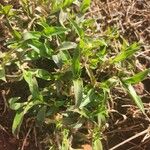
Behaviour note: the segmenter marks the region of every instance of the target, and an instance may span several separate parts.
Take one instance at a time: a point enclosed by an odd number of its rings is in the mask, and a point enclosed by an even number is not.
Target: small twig
[[[119,147],[125,144],[138,137],[144,135],[142,134],[147,134],[145,133],[149,132],[149,128],[133,136],[122,142],[111,148],[110,149],[110,150],[114,150]]]
[[[4,101],[4,110],[2,114],[4,114],[6,111],[8,107],[8,105],[5,95],[6,93],[3,89],[2,91],[2,97]]]
[[[30,128],[27,133],[25,137],[22,145],[21,150],[24,150],[25,144],[26,146],[27,139],[30,133],[32,128]]]
[[[5,128],[0,124],[0,130],[4,131],[8,136],[9,134]]]
[[[34,132],[34,136],[35,146],[38,147],[37,136],[36,128],[35,126],[33,130]]]

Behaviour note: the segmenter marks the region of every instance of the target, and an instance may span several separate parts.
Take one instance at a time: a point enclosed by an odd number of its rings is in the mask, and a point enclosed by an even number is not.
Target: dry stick
[[[114,150],[119,147],[123,145],[136,138],[142,135],[147,133],[147,131],[148,133],[150,129],[149,128],[131,137],[126,140],[111,148],[108,150]]]
[[[32,128],[30,128],[27,133],[24,140],[22,145],[21,150],[24,150],[25,144],[26,146],[27,139],[30,133]]]

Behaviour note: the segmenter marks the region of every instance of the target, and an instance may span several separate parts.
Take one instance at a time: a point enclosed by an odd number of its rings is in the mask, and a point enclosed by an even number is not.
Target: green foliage
[[[13,134],[18,136],[25,115],[28,113],[28,116],[34,118],[38,126],[42,127],[47,126],[50,124],[55,124],[54,133],[59,132],[62,141],[56,149],[60,148],[65,150],[69,149],[69,138],[71,135],[72,129],[79,129],[87,123],[92,123],[95,127],[90,130],[94,130],[93,139],[93,149],[96,150],[102,149],[100,130],[106,122],[108,115],[107,104],[111,96],[111,91],[116,85],[126,90],[131,97],[142,112],[145,113],[143,104],[140,98],[136,93],[132,85],[137,83],[145,79],[149,72],[149,69],[139,73],[129,72],[131,66],[130,62],[134,55],[140,48],[139,44],[137,43],[128,44],[119,34],[115,28],[108,28],[104,36],[97,35],[94,20],[87,19],[84,14],[88,9],[90,5],[90,0],[77,1],[69,0],[57,0],[37,2],[35,0],[30,7],[27,0],[21,0],[21,9],[18,10],[12,9],[12,6],[1,6],[0,13],[4,15],[10,32],[10,36],[6,43],[9,50],[0,54],[0,80],[7,82],[7,81],[12,80],[12,73],[15,77],[14,82],[21,80],[26,82],[30,93],[26,93],[28,98],[24,99],[24,97],[14,97],[10,98],[9,103],[10,108],[16,112],[13,122],[12,129]],[[11,66],[15,66],[16,72],[10,72],[7,68]],[[16,14],[20,15],[25,19],[18,18]],[[114,42],[119,44],[116,50]],[[50,144],[55,145],[55,140]],[[74,11],[74,7],[76,7],[78,11]]]

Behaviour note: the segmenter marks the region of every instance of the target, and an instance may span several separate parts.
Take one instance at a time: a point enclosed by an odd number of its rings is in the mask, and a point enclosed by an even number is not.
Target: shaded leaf
[[[40,108],[37,114],[37,118],[36,116],[38,124],[41,126],[45,119],[46,115],[47,106],[44,106]]]

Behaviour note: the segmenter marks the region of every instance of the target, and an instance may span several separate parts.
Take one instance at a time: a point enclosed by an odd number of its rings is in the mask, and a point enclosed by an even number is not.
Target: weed
[[[132,62],[135,53],[140,49],[140,45],[136,43],[129,44],[118,32],[115,28],[109,28],[102,36],[97,34],[95,23],[95,21],[85,17],[85,13],[90,5],[90,0],[77,1],[69,0],[38,1],[30,2],[22,0],[20,9],[15,9],[10,5],[0,7],[0,11],[5,21],[9,31],[9,38],[6,42],[8,50],[7,52],[1,52],[0,61],[0,79],[7,83],[15,76],[14,82],[20,80],[25,80],[31,93],[26,100],[21,97],[12,97],[9,101],[10,108],[16,112],[12,127],[12,131],[14,135],[19,136],[19,133],[24,116],[29,112],[37,125],[44,128],[44,124],[55,124],[54,131],[56,131],[61,138],[58,140],[56,148],[67,150],[71,147],[70,142],[73,132],[78,130],[87,124],[92,124],[91,130],[93,131],[92,140],[93,150],[102,149],[101,139],[103,138],[101,134],[108,117],[108,111],[107,104],[111,97],[111,90],[117,86],[119,86],[129,94],[141,111],[145,114],[143,103],[133,87],[134,84],[143,80],[150,71],[149,69],[139,73],[135,74],[136,71]],[[38,61],[45,63],[47,59],[50,63],[47,65],[47,69],[43,68],[38,68]],[[6,68],[13,64],[18,70],[11,75],[10,73]],[[46,81],[46,85],[42,88],[40,84]]]

